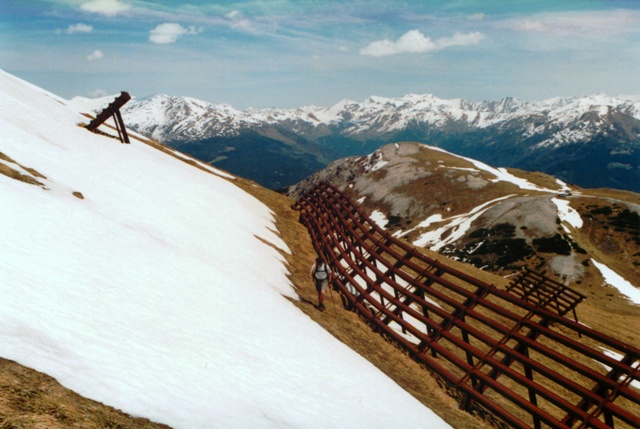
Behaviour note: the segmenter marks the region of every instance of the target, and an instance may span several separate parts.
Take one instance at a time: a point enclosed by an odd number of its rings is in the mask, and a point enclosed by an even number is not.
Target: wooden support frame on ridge
[[[574,320],[578,321],[576,310],[576,306],[586,298],[586,296],[569,287],[528,269],[524,269],[516,276],[507,289],[521,298],[529,302],[540,305],[551,311],[555,312],[561,316],[565,316],[567,312],[572,311],[574,316]]]
[[[131,96],[123,90],[120,95],[101,112],[87,125],[87,129],[93,132],[97,132],[97,128],[113,115],[116,128],[120,141],[129,145],[130,141],[119,109],[131,99]]]

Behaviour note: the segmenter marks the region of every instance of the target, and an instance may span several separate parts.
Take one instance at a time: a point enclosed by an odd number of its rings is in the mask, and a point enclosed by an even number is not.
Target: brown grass
[[[579,212],[585,222],[581,229],[573,232],[572,235],[578,244],[585,249],[588,255],[581,255],[580,261],[586,265],[584,278],[578,283],[571,284],[570,286],[587,296],[586,300],[578,306],[578,314],[581,320],[589,326],[615,338],[636,346],[640,345],[640,305],[630,305],[629,300],[614,287],[603,284],[604,279],[591,262],[592,257],[619,273],[628,281],[635,286],[640,285],[640,246],[634,242],[626,232],[615,231],[613,227],[607,225],[607,216],[599,216],[587,217],[592,207],[610,205],[607,199],[593,198],[574,198],[571,205]],[[618,198],[624,201],[640,201],[640,195],[623,191],[604,192],[589,190],[588,194]]]
[[[25,429],[29,428],[58,429],[70,428],[97,429],[167,429],[169,426],[153,423],[146,419],[133,417],[113,408],[85,398],[61,386],[55,379],[34,370],[26,368],[14,362],[0,358],[0,429]]]
[[[584,189],[586,194],[606,198],[611,198],[618,199],[638,204],[640,204],[640,194],[634,192],[621,190],[593,188],[594,189]]]
[[[44,187],[44,184],[37,180],[36,178],[46,179],[47,178],[35,170],[30,168],[25,167],[17,163],[12,159],[6,155],[0,152],[0,160],[4,161],[6,162],[0,162],[0,173],[8,177],[25,183],[34,185]],[[14,164],[20,167],[29,173],[31,175],[26,175],[11,167],[8,163]]]

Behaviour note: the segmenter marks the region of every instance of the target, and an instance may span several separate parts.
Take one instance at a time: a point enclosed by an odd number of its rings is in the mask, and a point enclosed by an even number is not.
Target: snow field
[[[281,254],[258,237],[286,252],[290,251],[274,231],[274,217],[267,207],[218,175],[209,174],[135,140],[129,145],[91,133],[76,125],[87,120],[65,105],[66,101],[0,71],[0,151],[24,166],[42,172],[47,190],[0,175],[0,295],[0,355],[51,375],[76,393],[177,428],[326,428],[417,427],[425,424],[440,429],[449,426],[361,357],[312,322],[282,296],[296,298]],[[84,199],[75,198],[71,192],[82,192]]]

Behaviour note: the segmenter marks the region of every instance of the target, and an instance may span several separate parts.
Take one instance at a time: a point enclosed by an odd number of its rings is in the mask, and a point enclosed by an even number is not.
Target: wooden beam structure
[[[517,295],[521,298],[527,301],[544,306],[548,310],[553,311],[562,316],[566,315],[567,312],[572,311],[574,316],[574,320],[578,321],[576,310],[577,305],[584,300],[586,296],[569,287],[562,284],[540,274],[528,269],[524,269],[518,274],[510,284],[507,290]]]
[[[97,131],[98,127],[108,119],[113,116],[118,135],[121,142],[129,144],[130,141],[119,109],[131,99],[130,95],[126,92],[122,91],[120,95],[104,109],[87,125],[87,129],[93,132]]]
[[[444,384],[466,410],[488,412],[511,428],[640,428],[640,391],[631,384],[640,382],[640,349],[603,334],[564,316],[583,298],[564,288],[546,289],[549,283],[542,280],[545,294],[529,300],[522,299],[523,292],[531,295],[528,282],[540,278],[531,273],[522,274],[512,292],[498,288],[433,259],[407,243],[392,236],[373,222],[355,203],[333,186],[322,184],[299,198],[294,205],[309,232],[316,251],[337,274],[333,287],[339,291],[350,309],[358,312],[379,332],[391,339]]]

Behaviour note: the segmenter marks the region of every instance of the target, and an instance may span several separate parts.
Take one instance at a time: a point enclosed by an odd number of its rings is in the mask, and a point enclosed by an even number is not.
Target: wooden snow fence
[[[346,306],[356,311],[377,330],[405,350],[410,356],[428,369],[467,411],[492,415],[506,426],[516,428],[589,428],[640,427],[640,392],[629,384],[639,381],[640,350],[564,317],[582,298],[576,296],[559,310],[552,307],[559,299],[540,299],[528,301],[515,293],[497,288],[435,260],[383,230],[361,211],[357,205],[332,185],[322,184],[300,197],[293,207],[300,212],[300,220],[308,229],[316,251],[337,273],[333,286],[340,292]],[[562,290],[560,294],[566,297],[569,292]]]

